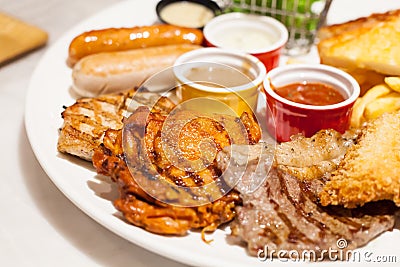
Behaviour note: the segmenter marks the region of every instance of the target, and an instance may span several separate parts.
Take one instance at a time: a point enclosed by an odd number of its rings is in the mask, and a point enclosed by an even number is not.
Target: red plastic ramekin
[[[360,94],[360,88],[358,83],[352,76],[341,70],[330,66],[319,64],[294,64],[275,68],[268,73],[263,83],[266,95],[267,106],[266,111],[266,119],[267,129],[271,135],[279,142],[289,141],[291,136],[300,133],[307,137],[311,136],[321,129],[333,129],[341,133],[345,132],[349,128],[352,106]],[[311,82],[327,84],[339,90],[345,96],[345,100],[339,103],[331,105],[319,106],[300,104],[289,100],[278,95],[273,89],[294,83],[303,83],[306,82]]]
[[[285,26],[280,22],[272,17],[250,14],[246,14],[238,12],[234,12],[221,15],[214,18],[206,24],[203,30],[205,41],[207,46],[218,47],[225,49],[234,50],[250,54],[258,58],[265,66],[268,71],[278,66],[281,52],[288,39],[288,32]]]

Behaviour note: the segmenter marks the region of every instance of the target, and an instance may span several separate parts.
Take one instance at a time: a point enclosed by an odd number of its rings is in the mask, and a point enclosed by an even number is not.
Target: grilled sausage
[[[126,50],[164,45],[181,44],[195,44],[200,45],[203,41],[203,35],[201,30],[186,28],[170,25],[163,25],[139,26],[128,28],[111,28],[99,30],[94,30],[80,34],[71,41],[69,48],[69,55],[66,63],[71,67],[75,65],[78,60],[88,55],[104,52],[122,51]]]

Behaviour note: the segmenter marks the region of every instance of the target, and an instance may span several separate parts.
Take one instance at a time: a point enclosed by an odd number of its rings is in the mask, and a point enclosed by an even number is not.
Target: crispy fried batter
[[[337,170],[333,172],[330,181],[327,182],[320,195],[321,205],[343,205],[350,208],[362,205],[368,202],[382,200],[393,200],[398,207],[400,204],[400,112],[385,114],[376,120],[371,122],[363,129],[363,133],[357,144],[350,148]]]
[[[241,123],[240,119],[222,115],[218,115],[223,123],[217,125],[213,119],[199,116],[193,112],[180,111],[168,121],[168,117],[158,112],[151,112],[144,107],[137,109],[129,118],[126,123],[126,129],[130,144],[127,151],[123,149],[122,130],[110,130],[106,131],[103,143],[95,152],[93,158],[93,163],[98,173],[110,176],[119,186],[120,196],[114,203],[115,207],[120,211],[128,222],[152,232],[160,234],[185,235],[189,229],[202,229],[203,239],[205,232],[214,231],[219,225],[231,221],[235,215],[235,206],[242,202],[237,191],[231,191],[222,197],[210,203],[199,206],[184,207],[167,204],[154,198],[153,193],[171,200],[187,197],[197,197],[196,191],[192,191],[191,185],[203,185],[215,180],[221,173],[214,161],[198,172],[176,167],[166,155],[161,141],[167,141],[178,135],[177,146],[172,149],[183,148],[180,156],[192,159],[203,158],[203,154],[199,153],[199,144],[205,138],[214,141],[216,153],[233,141],[247,143],[251,142],[239,134],[226,135],[233,128],[237,128]],[[255,119],[245,115],[243,121],[242,134],[253,136],[252,140],[257,143],[260,129],[251,123],[256,123]],[[177,195],[173,185],[185,186],[189,189],[186,196]],[[138,185],[137,180],[145,181],[146,185],[152,192],[145,192],[142,187]],[[169,181],[171,186],[167,187],[156,179],[160,177]],[[179,133],[167,127],[181,125]],[[191,169],[197,166],[183,166]],[[161,132],[166,132],[167,136],[162,136]],[[144,125],[146,131],[140,131]],[[149,160],[143,159],[148,156]],[[131,167],[130,171],[127,162]],[[237,129],[233,132],[237,133]]]

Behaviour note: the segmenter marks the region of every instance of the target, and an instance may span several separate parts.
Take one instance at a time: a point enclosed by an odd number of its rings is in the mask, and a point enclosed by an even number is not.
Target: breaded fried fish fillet
[[[351,147],[345,156],[338,169],[332,173],[331,179],[327,182],[320,194],[320,200],[322,205],[342,205],[349,208],[363,205],[368,202],[383,200],[393,200],[396,205],[400,207],[400,112],[396,112],[383,115],[366,126],[357,144]]]

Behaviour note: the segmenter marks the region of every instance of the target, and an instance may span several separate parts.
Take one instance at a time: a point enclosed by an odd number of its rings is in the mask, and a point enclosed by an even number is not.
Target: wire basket
[[[331,4],[332,0],[220,0],[219,3],[224,8],[225,12],[237,12],[252,13],[262,15],[270,16],[280,21],[287,27],[289,34],[289,38],[285,48],[285,53],[289,55],[298,55],[308,53],[315,40],[318,28],[325,23],[327,13]]]

